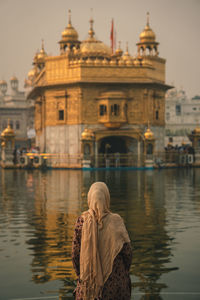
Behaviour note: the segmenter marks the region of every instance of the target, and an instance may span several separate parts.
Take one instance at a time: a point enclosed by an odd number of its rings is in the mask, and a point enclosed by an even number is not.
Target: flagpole
[[[112,53],[113,55],[114,45],[114,21],[112,17],[111,26],[111,30],[110,34],[111,46]]]

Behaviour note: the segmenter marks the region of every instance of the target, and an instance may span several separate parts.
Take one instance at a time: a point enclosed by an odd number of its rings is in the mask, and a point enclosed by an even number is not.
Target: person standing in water
[[[97,182],[91,185],[88,194],[88,205],[89,209],[83,213],[78,219],[76,223],[72,245],[72,259],[74,268],[78,278],[76,287],[74,294],[76,300],[129,300],[131,297],[131,282],[129,272],[132,259],[132,251],[129,237],[122,218],[117,214],[112,213],[109,209],[110,205],[110,194],[107,185],[103,182]]]

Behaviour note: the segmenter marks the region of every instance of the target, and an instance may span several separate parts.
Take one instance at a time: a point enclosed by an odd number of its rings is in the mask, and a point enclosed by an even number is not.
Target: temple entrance
[[[102,140],[100,144],[99,153],[109,154],[114,153],[127,153],[127,148],[125,139],[121,137],[111,136],[112,137],[107,137],[103,139]]]
[[[98,154],[98,166],[101,167],[132,167],[137,166],[138,162],[138,141],[135,139],[130,137],[124,136],[111,136],[103,138],[99,141]]]

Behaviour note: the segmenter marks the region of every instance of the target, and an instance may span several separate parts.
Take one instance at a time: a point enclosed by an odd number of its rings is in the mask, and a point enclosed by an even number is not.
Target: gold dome
[[[194,130],[194,133],[199,135],[200,133],[200,127],[196,127]]]
[[[115,52],[116,55],[118,56],[122,56],[123,52],[121,48],[121,43],[119,40],[119,45]]]
[[[95,34],[93,28],[93,19],[91,19],[90,22],[89,38],[81,43],[80,49],[83,57],[110,57],[112,53],[112,52],[111,48],[106,45],[102,42],[98,40],[94,37]]]
[[[47,54],[44,49],[44,40],[42,40],[42,46],[40,52],[36,54],[37,56],[37,60],[44,60],[44,59],[47,55]]]
[[[94,136],[94,134],[91,129],[85,128],[81,135],[81,139],[84,140],[93,140]]]
[[[36,64],[38,60],[38,57],[39,51],[38,49],[34,56],[33,60],[33,64]]]
[[[0,85],[7,85],[7,82],[4,80],[0,80]]]
[[[149,13],[147,13],[147,21],[146,25],[144,29],[140,35],[140,41],[141,43],[150,42],[155,42],[156,38],[156,36],[152,29],[150,28],[149,23]]]
[[[69,21],[67,26],[63,32],[62,33],[62,40],[64,41],[68,41],[70,42],[79,40],[78,39],[78,34],[76,30],[74,28],[71,23],[71,10],[68,11],[69,15]]]
[[[130,55],[129,53],[128,46],[128,42],[126,46],[126,51],[122,57],[124,61],[130,63],[128,64],[132,63],[133,59]]]
[[[10,81],[18,81],[17,77],[16,76],[12,76],[10,79]]]
[[[4,80],[0,80],[0,94],[1,92],[4,96],[6,94],[7,90],[7,82]]]
[[[150,140],[154,140],[155,139],[154,136],[153,132],[149,129],[151,128],[147,128],[146,132],[144,134],[145,139]]]
[[[0,79],[0,86],[7,86],[7,82],[6,81],[2,79],[1,81]]]
[[[62,33],[62,39],[66,41],[77,41],[78,39],[78,34],[77,32],[71,24],[69,23],[68,25]]]
[[[6,137],[10,136],[11,137],[15,136],[14,132],[15,131],[11,128],[10,123],[8,120],[8,125],[6,129],[4,129],[4,130],[1,134],[2,137]]]
[[[140,35],[140,41],[143,42],[155,41],[156,37],[155,34],[150,27],[146,25],[144,30]]]
[[[36,69],[34,68],[32,68],[28,73],[28,77],[29,79],[35,77],[36,73]]]

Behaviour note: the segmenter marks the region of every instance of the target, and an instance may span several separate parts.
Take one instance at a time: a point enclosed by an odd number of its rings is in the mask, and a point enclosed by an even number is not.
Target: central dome
[[[96,38],[92,38],[82,42],[81,45],[80,49],[83,56],[94,57],[98,56],[107,57],[111,56],[112,52],[110,48],[102,42],[98,40],[94,39]]]
[[[90,26],[89,35],[88,39],[82,42],[80,47],[81,53],[83,57],[110,57],[112,53],[112,52],[111,48],[106,45],[101,41],[96,39],[94,36],[95,34],[93,30],[93,19],[91,19],[90,22],[91,25]]]

